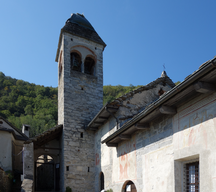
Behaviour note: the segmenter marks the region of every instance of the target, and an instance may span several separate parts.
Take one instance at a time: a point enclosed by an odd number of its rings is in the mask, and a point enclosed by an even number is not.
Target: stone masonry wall
[[[24,148],[23,159],[24,160],[23,165],[23,171],[24,179],[22,183],[22,187],[21,191],[24,192],[32,192],[35,190],[33,189],[34,183],[33,184],[34,176],[34,147],[33,143],[28,143],[30,144],[24,144]]]
[[[103,68],[102,64],[103,60],[103,48],[102,46],[84,39],[65,33],[63,35],[63,52],[62,77],[59,83],[59,97],[58,101],[61,108],[59,115],[59,123],[63,123],[63,150],[62,160],[64,161],[62,171],[63,176],[64,174],[64,182],[62,185],[62,191],[64,191],[67,186],[71,187],[73,192],[94,192],[94,186],[95,163],[94,152],[94,133],[90,131],[85,131],[85,127],[101,108],[103,104]],[[82,73],[84,72],[71,71],[70,62],[70,52],[73,50],[78,50],[82,55],[82,63],[84,63],[85,56],[90,54],[96,58],[96,63],[95,76]]]
[[[12,186],[11,181],[6,174],[3,169],[0,168],[0,192],[11,192],[11,184]]]
[[[64,38],[62,38],[61,42],[59,58],[58,59],[58,124],[64,124],[64,48],[63,50],[64,44]],[[64,192],[64,174],[65,170],[64,161],[64,150],[61,150],[60,153],[60,187],[62,191],[63,192]],[[64,149],[64,129],[62,132],[60,144],[62,149]]]

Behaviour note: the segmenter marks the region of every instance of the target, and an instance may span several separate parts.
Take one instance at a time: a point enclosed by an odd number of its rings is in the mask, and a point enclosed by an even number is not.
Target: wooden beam
[[[150,127],[149,123],[138,123],[134,125],[135,128],[139,130],[147,129],[151,128]]]
[[[107,117],[99,116],[99,119],[102,119],[107,120],[109,118]]]
[[[57,150],[61,150],[61,148],[57,148],[49,147],[45,147],[35,146],[35,149],[44,149]]]
[[[197,92],[204,93],[208,93],[216,91],[215,90],[215,85],[210,83],[202,82],[201,81],[194,84],[194,88]]]
[[[177,113],[176,109],[173,107],[167,106],[163,105],[165,106],[161,106],[159,109],[160,113],[163,114],[173,115]]]
[[[107,143],[105,144],[109,147],[117,147],[119,145],[116,143]]]
[[[105,123],[103,122],[94,122],[94,124],[98,124],[103,125]]]
[[[106,108],[109,110],[114,111],[118,111],[118,108],[108,107]]]
[[[97,131],[99,129],[96,127],[88,127],[88,129],[93,131]]]
[[[118,137],[122,140],[130,140],[131,138],[131,136],[129,135],[124,134],[120,134]]]

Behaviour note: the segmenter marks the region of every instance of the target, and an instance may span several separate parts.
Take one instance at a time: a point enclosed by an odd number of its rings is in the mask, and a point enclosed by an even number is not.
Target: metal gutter
[[[123,132],[133,125],[139,121],[145,116],[146,116],[152,112],[158,107],[164,103],[179,92],[181,91],[194,82],[200,78],[205,74],[215,68],[216,68],[216,58],[213,59],[208,61],[202,65],[201,66],[198,70],[193,73],[182,82],[173,88],[162,97],[150,105],[145,110],[141,112],[115,132],[111,135],[105,139],[101,142],[102,144],[109,141],[119,134]]]

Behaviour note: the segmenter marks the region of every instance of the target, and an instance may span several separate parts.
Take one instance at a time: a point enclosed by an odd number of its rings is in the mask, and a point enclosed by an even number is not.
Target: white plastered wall
[[[4,169],[4,171],[11,170],[12,170],[12,134],[8,132],[2,131],[0,131],[0,167]]]

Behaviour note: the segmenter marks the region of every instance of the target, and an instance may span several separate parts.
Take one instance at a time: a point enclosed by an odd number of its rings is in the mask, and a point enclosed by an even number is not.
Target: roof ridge
[[[125,100],[125,99],[130,97],[137,93],[142,92],[142,91],[151,89],[155,85],[160,81],[164,81],[173,88],[175,85],[171,79],[167,76],[163,77],[160,77],[153,81],[147,84],[137,88],[138,89],[135,89],[117,98],[110,102],[109,104],[114,105],[115,105],[116,101],[118,104],[121,100]]]
[[[17,128],[11,123],[7,120],[1,116],[0,115],[0,119],[2,119],[14,129],[20,134],[24,137],[26,138],[30,138],[28,137],[24,134]]]

